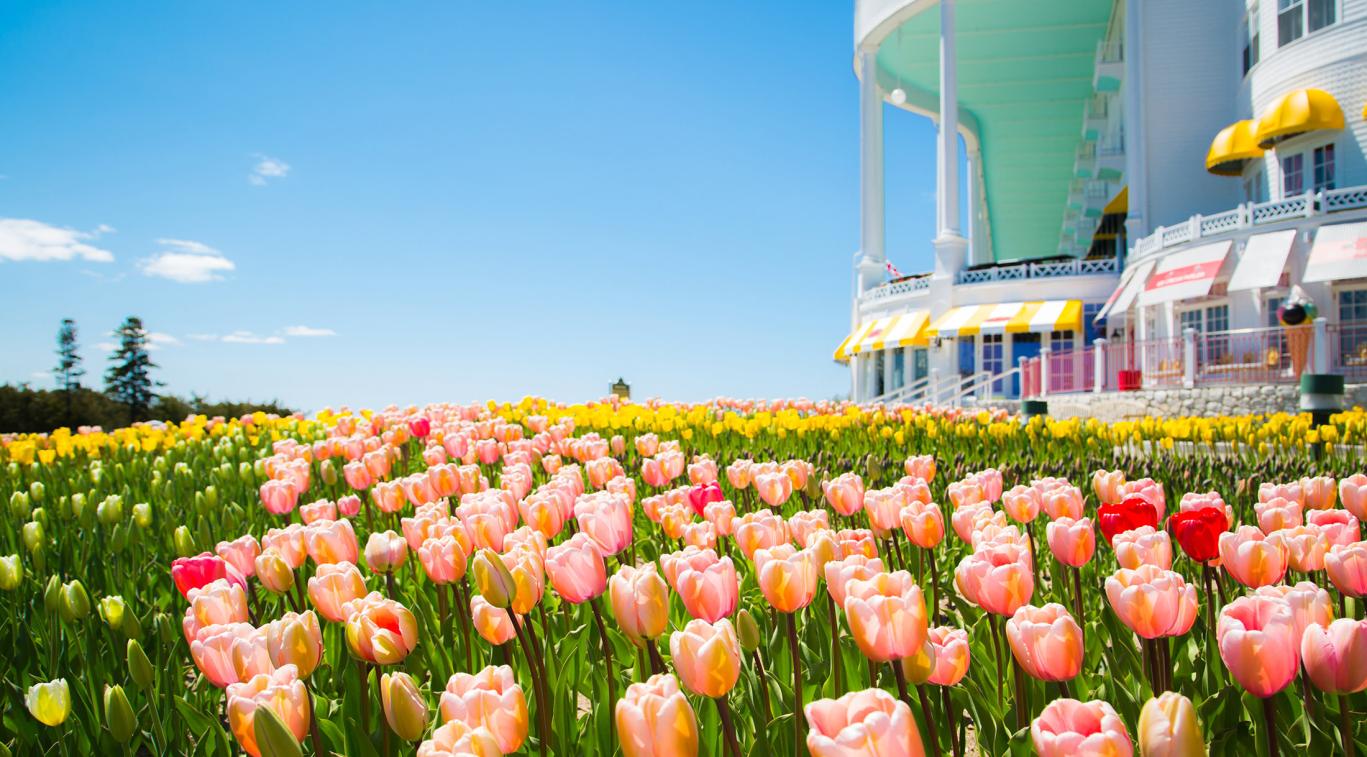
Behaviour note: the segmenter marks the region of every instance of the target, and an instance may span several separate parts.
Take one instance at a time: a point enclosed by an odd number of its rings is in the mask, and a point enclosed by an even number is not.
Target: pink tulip
[[[736,511],[734,506],[728,499],[709,503],[704,507],[703,518],[713,525],[718,536],[728,536],[732,535],[734,528],[733,522],[736,516]]]
[[[862,509],[865,489],[861,477],[854,473],[845,473],[832,480],[823,483],[823,490],[826,500],[837,513],[843,516],[851,516]]]
[[[382,532],[372,532],[368,538],[364,553],[367,567],[374,573],[387,573],[395,571],[403,565],[406,560],[408,552],[407,543],[401,535],[396,532],[391,530]]]
[[[609,580],[608,589],[613,614],[625,635],[638,642],[655,639],[667,630],[669,605],[668,588],[652,562],[640,566],[623,565]]]
[[[731,621],[723,618],[713,623],[698,619],[690,620],[681,630],[673,632],[670,639],[670,651],[673,664],[680,680],[688,690],[699,696],[714,698],[726,696],[738,681],[740,670],[740,645]]]
[[[375,478],[365,464],[359,461],[347,462],[343,467],[343,476],[348,485],[354,490],[363,491],[368,489],[374,484]]]
[[[828,513],[824,510],[815,510],[813,511],[801,511],[793,514],[786,521],[790,537],[801,547],[806,548],[811,535],[818,531],[829,530],[830,526]]]
[[[249,534],[230,542],[226,541],[219,541],[215,548],[216,554],[234,568],[242,577],[251,577],[255,575],[255,560],[261,551],[260,545],[254,537]]]
[[[846,694],[838,699],[821,699],[805,705],[804,712],[809,728],[806,738],[807,749],[813,757],[855,757],[862,754],[871,757],[922,757],[926,754],[918,728],[909,706],[881,689],[872,688]]]
[[[203,587],[190,589],[186,596],[189,602],[182,624],[183,631],[187,642],[192,641],[202,629],[209,626],[243,622],[249,619],[248,607],[246,593],[241,586],[223,579],[219,579]]]
[[[1357,598],[1367,596],[1367,542],[1360,541],[1347,545],[1333,545],[1325,557],[1325,567],[1329,577],[1341,594]]]
[[[562,544],[549,548],[546,553],[545,568],[553,587],[564,600],[572,604],[580,604],[598,597],[606,590],[607,580],[603,555],[593,540],[585,533],[578,533]]]
[[[923,549],[933,549],[938,546],[945,536],[945,523],[940,509],[937,504],[912,501],[902,508],[899,514],[899,523],[911,543]]]
[[[1322,510],[1332,508],[1335,502],[1335,480],[1328,476],[1302,478],[1300,484],[1304,498],[1303,503],[1307,509],[1316,510]]]
[[[1141,527],[1114,535],[1112,543],[1118,563],[1123,568],[1134,569],[1143,564],[1154,565],[1165,570],[1170,569],[1172,564],[1172,549],[1171,540],[1167,532],[1155,530],[1151,525]]]
[[[1022,606],[1007,620],[1006,635],[1014,657],[1027,674],[1042,681],[1065,681],[1076,677],[1081,669],[1084,654],[1082,630],[1062,604],[1052,603],[1039,607],[1028,605]]]
[[[718,478],[718,466],[714,460],[704,457],[689,463],[686,470],[690,483],[697,486],[715,483]]]
[[[299,494],[299,491],[291,481],[271,479],[262,484],[260,488],[260,497],[265,508],[270,513],[276,515],[284,515],[292,512],[295,508]]]
[[[1303,523],[1303,509],[1300,503],[1280,497],[1274,497],[1268,501],[1255,504],[1255,513],[1258,521],[1259,527],[1266,535],[1282,529],[1298,526]]]
[[[699,736],[696,717],[676,678],[667,674],[652,675],[646,682],[631,684],[616,705],[615,722],[624,757],[697,757]]]
[[[1226,515],[1228,526],[1232,527],[1234,523],[1233,509],[1229,506],[1217,492],[1212,491],[1204,493],[1187,493],[1183,495],[1179,503],[1179,512],[1187,512],[1207,508],[1213,508],[1223,511]]]
[[[733,488],[740,490],[748,488],[752,483],[752,461],[745,459],[739,459],[727,466],[726,473],[728,481]]]
[[[1084,514],[1084,505],[1082,491],[1074,486],[1061,486],[1042,493],[1041,498],[1042,508],[1051,520],[1056,520],[1066,517],[1075,520],[1082,518]]]
[[[1355,516],[1360,521],[1367,520],[1367,475],[1357,473],[1339,481],[1339,498],[1345,508]]]
[[[864,501],[864,508],[872,528],[877,532],[885,533],[899,527],[900,511],[909,502],[905,490],[894,488],[874,489],[865,492]]]
[[[226,624],[212,625],[201,628],[189,644],[192,659],[205,678],[214,686],[224,688],[240,680],[233,662],[232,653],[234,645],[239,640],[252,643],[259,631],[248,622],[235,622]]]
[[[1300,651],[1305,670],[1316,687],[1323,691],[1339,694],[1353,693],[1367,689],[1367,622],[1343,617],[1330,623],[1327,628],[1315,624],[1307,628],[1301,640]]]
[[[928,679],[929,683],[942,686],[954,686],[967,674],[971,656],[967,631],[963,629],[943,626],[930,628],[928,632],[928,640],[934,651],[935,666]]]
[[[736,612],[739,600],[739,584],[735,567],[729,556],[718,559],[712,550],[704,550],[701,554],[702,559],[681,563],[674,574],[673,585],[689,615],[710,622],[715,622]]]
[[[936,461],[933,455],[920,455],[907,458],[904,462],[904,470],[907,475],[916,477],[928,482],[934,479],[936,471]]]
[[[472,624],[479,635],[486,641],[495,646],[500,646],[513,640],[517,633],[506,609],[495,607],[479,594],[473,594],[470,603],[470,609]]]
[[[1088,563],[1093,557],[1096,547],[1096,537],[1090,518],[1074,519],[1067,516],[1062,516],[1047,524],[1046,531],[1048,544],[1052,553],[1061,563],[1074,567],[1080,567]]]
[[[1093,490],[1100,504],[1118,504],[1124,499],[1125,493],[1123,489],[1125,482],[1125,474],[1119,470],[1113,471],[1098,470],[1093,473],[1092,480]]]
[[[1033,575],[1027,549],[1014,545],[995,545],[964,557],[955,570],[955,584],[963,596],[986,611],[997,615],[1008,616],[1030,601],[1034,588]]]
[[[1285,529],[1277,533],[1286,549],[1289,569],[1304,573],[1317,572],[1324,569],[1325,558],[1330,545],[1324,534],[1318,526],[1308,525]]]
[[[1304,492],[1299,481],[1286,484],[1281,484],[1265,482],[1260,484],[1258,490],[1259,502],[1268,502],[1275,498],[1282,498],[1304,505]]]
[[[990,505],[990,501],[986,496],[977,480],[971,478],[949,484],[946,489],[946,493],[956,510],[967,505],[982,503]]]
[[[1286,547],[1279,536],[1275,534],[1265,536],[1259,529],[1251,526],[1240,526],[1236,531],[1221,533],[1219,541],[1220,558],[1224,567],[1236,581],[1251,588],[1273,584],[1281,580],[1287,569],[1288,559]]]
[[[1323,510],[1312,510],[1306,513],[1307,524],[1318,528],[1330,546],[1338,544],[1347,545],[1361,540],[1359,520],[1346,510],[1338,509],[1325,509]]]
[[[791,613],[806,607],[814,598],[817,588],[818,568],[811,552],[805,549],[799,550],[787,543],[770,548],[756,550],[753,558],[756,568],[756,579],[762,593],[770,605],[781,612]]]
[[[789,539],[787,527],[781,516],[776,515],[766,508],[743,516],[736,520],[734,528],[734,538],[735,542],[747,559],[753,559],[753,555],[758,549],[772,547],[787,543]]]
[[[657,435],[653,433],[647,433],[635,437],[634,442],[638,455],[642,457],[652,457],[658,452],[659,446],[659,439]]]
[[[898,571],[891,573],[878,573],[866,580],[852,579],[845,586],[844,607],[852,635],[858,647],[869,660],[880,663],[903,659],[917,654],[927,641],[927,612],[922,592],[907,571]]]
[[[1181,574],[1149,564],[1144,564],[1134,569],[1120,569],[1105,581],[1105,590],[1112,609],[1124,624],[1144,639],[1164,638],[1183,635],[1189,631],[1199,611],[1195,587],[1186,583]]]
[[[1039,757],[1074,757],[1078,755],[1117,757],[1132,757],[1133,744],[1122,720],[1112,707],[1104,701],[1096,700],[1085,702],[1061,697],[1049,703],[1031,725],[1031,736],[1034,748]]]
[[[1038,492],[1030,486],[1017,485],[1003,495],[1003,509],[1010,518],[1020,523],[1030,523],[1037,517],[1042,505]]]
[[[1245,690],[1257,697],[1266,698],[1278,693],[1294,679],[1298,671],[1301,639],[1296,636],[1293,612],[1286,601],[1266,596],[1236,598],[1221,610],[1217,627],[1218,648],[1226,667]]]
[[[230,728],[245,752],[254,757],[260,757],[261,751],[256,739],[254,726],[256,713],[261,706],[270,709],[286,727],[297,741],[303,739],[308,731],[311,717],[310,697],[294,666],[286,665],[272,672],[256,675],[242,682],[229,685],[226,690],[226,710]]]
[[[346,495],[339,498],[336,503],[337,510],[340,515],[348,518],[356,516],[360,510],[361,502],[360,498],[355,495]]]
[[[321,499],[312,503],[300,505],[299,510],[301,518],[306,525],[319,521],[329,521],[337,519],[337,504],[329,500]]]
[[[597,545],[604,555],[617,555],[633,541],[631,505],[623,496],[609,493],[599,495],[579,497],[575,505],[575,515],[580,531],[588,535]]]
[[[304,535],[309,556],[319,565],[342,562],[355,563],[359,557],[359,547],[355,533],[350,521],[345,520],[318,522],[307,526]]]
[[[1300,639],[1307,628],[1313,625],[1326,628],[1333,620],[1333,607],[1331,598],[1327,591],[1308,581],[1302,581],[1290,586],[1283,584],[1261,587],[1253,592],[1253,596],[1266,597],[1284,600],[1292,612],[1295,638]]]
[[[305,535],[306,526],[295,523],[279,529],[269,529],[261,540],[262,551],[272,550],[281,556],[292,570],[300,567],[308,556]]]
[[[996,513],[989,502],[977,501],[957,506],[951,515],[951,523],[956,533],[963,542],[971,544],[973,532],[979,528],[979,522],[992,519]],[[1005,525],[1005,517],[1003,513],[1001,522]]]
[[[524,692],[516,680],[511,667],[490,665],[475,674],[457,673],[449,678],[445,690],[440,694],[439,705],[442,723],[458,721],[471,727],[487,729],[495,738],[502,754],[512,754],[522,747],[528,732],[529,718]]]
[[[356,566],[348,562],[319,564],[316,574],[308,580],[308,595],[314,606],[323,617],[332,622],[344,622],[348,619],[345,605],[365,595],[366,591],[364,580]]]
[[[753,482],[760,499],[772,507],[780,506],[790,498],[793,492],[793,483],[791,478],[783,472],[761,473],[756,475]]]

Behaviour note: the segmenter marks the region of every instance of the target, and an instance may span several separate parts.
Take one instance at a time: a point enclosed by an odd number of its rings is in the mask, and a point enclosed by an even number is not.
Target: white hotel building
[[[1293,285],[1302,285],[1317,307],[1313,370],[1367,378],[1367,0],[856,0],[854,65],[861,91],[861,245],[855,260],[851,331],[834,356],[849,365],[854,400],[958,400],[969,394],[1005,396],[1231,383],[1272,383],[1296,381],[1276,310]],[[933,271],[890,279],[886,266],[884,172],[883,123],[889,106],[926,116],[937,124],[937,225]],[[967,186],[959,186],[960,149],[966,151]]]

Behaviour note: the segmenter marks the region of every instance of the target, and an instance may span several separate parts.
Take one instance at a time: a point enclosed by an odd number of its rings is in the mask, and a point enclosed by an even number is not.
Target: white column
[[[850,400],[857,403],[862,401],[861,389],[859,380],[860,376],[861,362],[858,355],[850,355],[849,363],[851,378],[851,387]]]
[[[1039,359],[1040,370],[1039,374],[1040,380],[1039,397],[1047,397],[1051,378],[1051,372],[1050,358],[1053,350],[1048,346],[1042,346]]]
[[[984,262],[984,251],[981,247],[981,241],[979,235],[977,212],[976,191],[978,180],[976,174],[977,164],[979,157],[970,151],[967,155],[967,164],[966,199],[968,206],[968,248],[967,261],[969,265],[975,265]]]
[[[860,83],[861,254],[860,269],[860,292],[876,283],[866,279],[866,273],[880,273],[885,259],[884,239],[885,234],[883,102],[877,79],[876,48],[859,51]]]
[[[890,349],[886,349],[881,352],[883,363],[883,392],[888,393],[894,391],[894,350]]]
[[[1331,357],[1330,352],[1330,345],[1328,335],[1328,321],[1326,317],[1320,316],[1313,320],[1313,369],[1315,373],[1326,374],[1330,372]]]
[[[1143,87],[1141,65],[1142,21],[1140,0],[1125,0],[1125,28],[1123,38],[1123,108],[1122,121],[1124,132],[1126,182],[1128,187],[1128,210],[1126,222],[1128,240],[1136,240],[1146,235],[1149,229],[1146,214],[1147,201],[1145,139],[1143,124],[1144,112],[1142,100]]]
[[[1093,390],[1096,394],[1104,391],[1107,373],[1108,347],[1109,341],[1105,337],[1094,340],[1094,386]]]
[[[1197,355],[1196,332],[1195,328],[1185,328],[1183,332],[1183,351],[1184,355],[1183,368],[1183,385],[1187,388],[1193,388],[1195,383]]]
[[[937,235],[934,241],[936,256],[936,276],[953,279],[963,267],[968,241],[962,236],[959,218],[960,205],[958,175],[958,114],[954,0],[940,0],[940,103],[938,123],[937,162]]]

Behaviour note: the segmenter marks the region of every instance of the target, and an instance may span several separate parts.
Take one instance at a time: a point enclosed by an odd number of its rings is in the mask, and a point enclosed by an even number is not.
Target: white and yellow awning
[[[935,320],[925,331],[926,337],[942,337],[955,338],[981,334],[992,334],[1063,331],[1076,330],[1082,328],[1082,303],[1078,300],[1050,300],[964,306],[953,308]]]
[[[928,311],[918,310],[870,320],[863,322],[840,344],[833,356],[836,361],[845,362],[851,355],[896,347],[913,346],[922,346],[926,344],[925,327],[930,319]]]

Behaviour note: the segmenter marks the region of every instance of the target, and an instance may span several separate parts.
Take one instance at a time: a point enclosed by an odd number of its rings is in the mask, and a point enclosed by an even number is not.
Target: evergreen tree
[[[139,317],[129,316],[115,333],[120,339],[119,348],[108,357],[111,363],[105,374],[106,394],[127,408],[129,423],[145,419],[153,401],[157,396],[154,389],[162,384],[151,379],[150,370],[159,366],[151,362],[148,352],[148,335]]]
[[[80,378],[86,373],[80,366],[82,360],[77,351],[77,330],[74,320],[67,318],[62,321],[58,336],[58,348],[59,362],[54,371],[58,385],[65,395],[66,415],[66,425],[73,426],[73,401],[75,393],[81,388]]]

